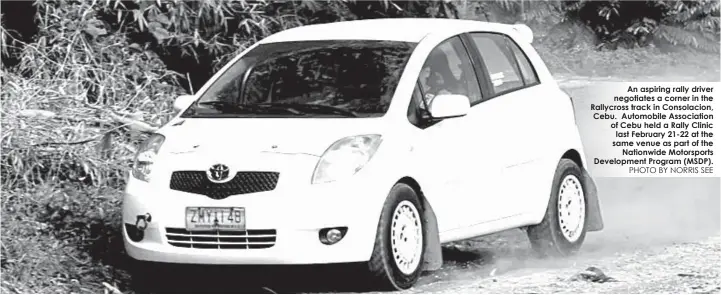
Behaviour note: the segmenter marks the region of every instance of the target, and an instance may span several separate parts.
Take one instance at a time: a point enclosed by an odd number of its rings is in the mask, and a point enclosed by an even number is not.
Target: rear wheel
[[[576,163],[569,159],[562,159],[559,163],[554,177],[552,190],[544,220],[540,224],[528,227],[528,236],[535,251],[542,256],[566,256],[574,254],[579,250],[585,239],[587,227],[587,201],[581,175],[581,169]]]
[[[412,287],[417,281],[421,273],[425,246],[424,226],[422,216],[422,211],[419,199],[415,191],[408,185],[400,183],[393,187],[383,207],[377,230],[373,253],[368,264],[368,268],[373,285],[382,290],[403,290]]]

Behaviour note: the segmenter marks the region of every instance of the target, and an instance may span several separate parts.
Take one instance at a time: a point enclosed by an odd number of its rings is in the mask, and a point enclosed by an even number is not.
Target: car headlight
[[[165,139],[164,135],[157,134],[153,134],[144,142],[139,146],[132,169],[132,176],[138,179],[147,182],[150,180],[149,176],[152,171],[152,167],[156,156]]]
[[[346,137],[339,140],[332,144],[321,157],[315,169],[312,179],[312,184],[333,182],[354,175],[364,167],[374,154],[378,148],[381,142],[381,135],[374,134],[372,135],[362,135]]]

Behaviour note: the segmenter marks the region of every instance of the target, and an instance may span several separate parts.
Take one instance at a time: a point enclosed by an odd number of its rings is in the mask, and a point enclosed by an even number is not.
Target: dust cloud
[[[646,246],[660,246],[674,243],[687,242],[712,236],[718,236],[721,232],[721,182],[719,178],[598,178],[597,181],[606,228],[602,232],[588,234],[584,252],[605,252],[626,250]]]

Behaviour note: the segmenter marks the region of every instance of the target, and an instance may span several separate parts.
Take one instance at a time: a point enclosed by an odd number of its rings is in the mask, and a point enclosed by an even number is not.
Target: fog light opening
[[[129,223],[125,223],[125,229],[129,239],[134,242],[139,242],[143,240],[144,238],[144,231],[139,229],[134,225]]]
[[[343,239],[347,231],[347,227],[337,227],[335,228],[324,228],[319,231],[319,238],[321,242],[326,245],[332,245],[337,243]]]

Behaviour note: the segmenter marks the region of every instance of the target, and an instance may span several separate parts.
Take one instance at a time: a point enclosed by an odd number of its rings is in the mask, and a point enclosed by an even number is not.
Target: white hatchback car
[[[414,284],[423,270],[436,270],[442,265],[441,244],[476,237],[513,228],[525,228],[534,248],[544,255],[570,255],[580,248],[587,232],[604,228],[595,186],[587,170],[571,98],[560,89],[532,45],[533,34],[527,26],[444,19],[378,19],[305,26],[282,31],[256,43],[226,65],[193,96],[181,96],[174,103],[179,114],[141,145],[127,184],[122,208],[126,252],[137,261],[194,264],[263,265],[367,262],[367,278],[380,289],[406,289]]]

